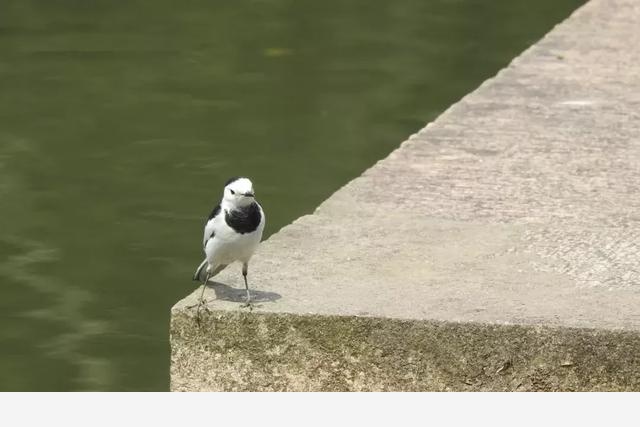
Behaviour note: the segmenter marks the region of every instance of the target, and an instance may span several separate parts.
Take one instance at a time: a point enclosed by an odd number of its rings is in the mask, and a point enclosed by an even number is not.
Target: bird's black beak
[[[250,192],[246,192],[248,193],[244,193],[245,198],[246,197],[250,197],[252,198],[254,197],[254,193]]]

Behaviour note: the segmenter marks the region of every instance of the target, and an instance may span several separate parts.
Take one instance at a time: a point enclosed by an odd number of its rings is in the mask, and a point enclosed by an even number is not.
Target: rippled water
[[[201,258],[201,229],[206,215],[219,196],[225,178],[242,173],[253,178],[259,199],[269,214],[268,235],[299,216],[309,212],[336,189],[397,147],[399,143],[503,66],[583,2],[578,0],[511,0],[296,1],[275,0],[230,2],[145,0],[135,1],[3,0],[0,11],[0,390],[166,390],[168,386],[168,318],[171,305],[196,287],[189,277]]]

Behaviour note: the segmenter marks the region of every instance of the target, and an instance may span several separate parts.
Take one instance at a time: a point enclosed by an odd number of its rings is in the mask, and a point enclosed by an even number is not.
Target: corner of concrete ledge
[[[640,87],[640,2],[592,0],[515,60],[513,64],[460,101],[384,159],[331,196],[312,214],[300,218],[263,242],[251,265],[251,288],[256,307],[252,312],[240,307],[244,293],[239,267],[232,265],[209,282],[198,318],[198,289],[171,309],[171,390],[178,391],[214,390],[219,391],[438,391],[451,390],[640,391],[640,199],[637,195],[640,122],[637,93],[629,89]]]

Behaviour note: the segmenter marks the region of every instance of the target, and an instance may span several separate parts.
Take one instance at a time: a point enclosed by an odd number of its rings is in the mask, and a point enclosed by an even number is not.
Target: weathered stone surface
[[[507,67],[363,174],[330,197],[312,214],[298,219],[265,242],[251,264],[251,279],[261,306],[252,313],[239,312],[243,284],[238,266],[227,268],[207,291],[208,309],[201,329],[192,320],[197,292],[180,301],[172,310],[172,389],[385,390],[639,389],[640,279],[640,142],[640,2],[629,0],[592,0]],[[512,365],[495,373],[507,359]]]
[[[639,350],[640,335],[632,332],[485,324],[404,320],[371,317],[248,313],[227,310],[208,313],[199,325],[192,312],[178,311],[172,318],[172,391],[206,390],[211,391],[426,391],[471,391],[640,390]]]

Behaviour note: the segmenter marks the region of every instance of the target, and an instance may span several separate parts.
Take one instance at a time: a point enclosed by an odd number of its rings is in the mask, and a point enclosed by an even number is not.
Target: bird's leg
[[[200,309],[204,304],[204,300],[203,298],[206,287],[210,277],[210,273],[208,271],[202,286],[202,291],[199,299],[197,313],[197,321],[199,324],[200,320]]]
[[[242,272],[244,280],[246,291],[246,303],[243,305],[246,307],[252,308],[251,300],[247,279],[248,267],[248,263],[244,262],[243,265]]]

